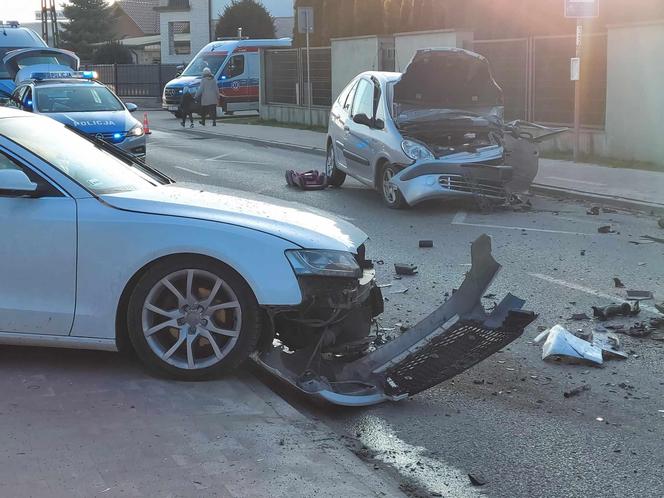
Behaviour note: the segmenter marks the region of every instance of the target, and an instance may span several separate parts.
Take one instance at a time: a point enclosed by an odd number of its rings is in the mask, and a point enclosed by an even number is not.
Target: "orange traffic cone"
[[[149,126],[149,122],[147,112],[144,112],[143,127],[145,136],[146,135],[150,135],[151,133]]]

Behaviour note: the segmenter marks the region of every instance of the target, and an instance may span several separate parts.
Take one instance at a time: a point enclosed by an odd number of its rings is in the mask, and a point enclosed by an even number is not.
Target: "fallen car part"
[[[610,225],[605,225],[607,226],[600,226],[598,229],[598,233],[604,234],[615,233],[615,232]]]
[[[615,288],[624,288],[625,286],[619,278],[615,277],[613,279]]]
[[[626,295],[628,300],[634,300],[638,301],[643,300],[649,300],[654,298],[652,291],[632,290],[627,290]]]
[[[404,275],[411,276],[416,274],[418,270],[417,266],[410,264],[399,264],[395,263],[394,268],[395,266],[395,271],[397,275]]]
[[[351,357],[346,357],[342,354],[322,354],[322,345],[329,332],[325,330],[317,343],[296,351],[276,344],[252,357],[259,365],[307,395],[339,405],[352,406],[366,406],[390,400],[396,401],[417,394],[457,375],[498,351],[522,335],[524,328],[537,317],[533,312],[521,310],[524,301],[510,294],[488,315],[480,300],[501,266],[491,256],[491,238],[482,234],[471,246],[471,267],[459,289],[443,304],[427,317],[395,339],[373,350],[369,349]]]
[[[604,359],[614,358],[621,359],[628,359],[628,354],[621,350],[621,344],[617,335],[608,331],[601,330],[599,327],[592,331],[592,343],[602,349]]]
[[[600,207],[598,206],[593,206],[587,210],[586,214],[591,215],[595,215],[595,216],[600,214]]]
[[[560,325],[556,325],[550,329],[543,345],[542,352],[542,359],[558,359],[569,358],[586,361],[600,366],[603,362],[602,350],[601,348],[575,336]]]
[[[582,393],[583,392],[588,391],[592,388],[588,385],[583,385],[564,392],[563,394],[565,398],[568,398],[576,396]]]
[[[419,243],[419,247],[422,248],[432,248],[434,245],[433,240],[420,240]]]
[[[299,188],[303,190],[323,190],[327,188],[328,184],[326,175],[314,170],[301,173],[293,170],[288,170],[285,174],[286,181],[289,186]]]
[[[640,307],[637,300],[632,307],[629,303],[617,304],[613,304],[603,307],[592,307],[594,317],[601,321],[604,321],[615,316],[636,316],[640,311]]]

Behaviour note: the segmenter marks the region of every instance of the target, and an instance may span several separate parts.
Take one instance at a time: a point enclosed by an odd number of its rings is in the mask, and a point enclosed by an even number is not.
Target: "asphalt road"
[[[370,234],[369,256],[385,263],[377,267],[379,284],[393,284],[385,289],[386,311],[379,321],[388,334],[398,333],[398,323],[414,324],[445,299],[443,295],[459,285],[468,267],[470,242],[483,232],[492,236],[494,257],[504,266],[490,290],[500,298],[508,291],[527,300],[526,308],[536,311],[540,318],[511,346],[458,377],[407,401],[362,409],[314,406],[279,385],[272,386],[297,407],[326,422],[378,469],[398,474],[406,491],[416,496],[472,496],[479,493],[491,496],[664,496],[661,476],[664,469],[664,342],[620,336],[630,359],[609,361],[603,368],[543,362],[540,347],[532,343],[539,326],[566,325],[572,330],[593,328],[590,321],[571,322],[572,312],[592,314],[591,305],[605,305],[624,294],[613,286],[613,277],[619,277],[628,288],[654,291],[661,300],[664,295],[664,244],[634,245],[641,235],[664,236],[653,217],[628,213],[603,213],[598,216],[587,215],[585,204],[534,197],[531,212],[499,211],[484,215],[470,205],[432,203],[401,212],[384,208],[377,194],[351,180],[342,189],[303,193],[286,187],[283,174],[286,169],[304,170],[324,167],[319,156],[230,141],[179,128],[175,120],[159,120],[150,139],[147,161],[179,181],[230,188],[298,202],[326,210],[354,223]],[[392,280],[394,262],[415,263],[420,269],[418,276]],[[481,487],[470,486],[467,473],[481,473],[489,483]],[[569,399],[562,393],[585,384],[591,389]],[[645,301],[640,319],[654,315],[653,301]],[[433,239],[433,249],[418,249],[418,239]],[[612,225],[615,234],[597,234],[599,225]]]

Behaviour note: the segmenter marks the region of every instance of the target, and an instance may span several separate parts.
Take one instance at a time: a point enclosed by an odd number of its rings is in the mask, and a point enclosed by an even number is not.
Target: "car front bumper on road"
[[[508,195],[505,186],[511,179],[513,170],[511,166],[474,163],[450,163],[439,161],[427,161],[407,167],[392,178],[392,184],[398,188],[406,201],[411,206],[427,200],[436,199],[446,199],[481,196],[492,199],[504,199]]]

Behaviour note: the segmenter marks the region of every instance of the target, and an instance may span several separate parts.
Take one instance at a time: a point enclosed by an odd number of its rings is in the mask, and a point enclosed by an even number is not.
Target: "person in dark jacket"
[[[189,92],[185,91],[181,99],[179,108],[179,112],[182,118],[181,125],[183,127],[185,127],[187,117],[189,117],[190,123],[190,128],[194,128],[194,123],[193,114],[197,107],[197,103],[196,102],[193,94]]]
[[[200,85],[196,93],[196,97],[199,101],[201,106],[201,119],[200,124],[205,125],[206,115],[211,117],[213,121],[213,126],[216,126],[216,109],[219,99],[219,89],[216,81],[210,69],[206,67],[203,71],[203,74]]]

